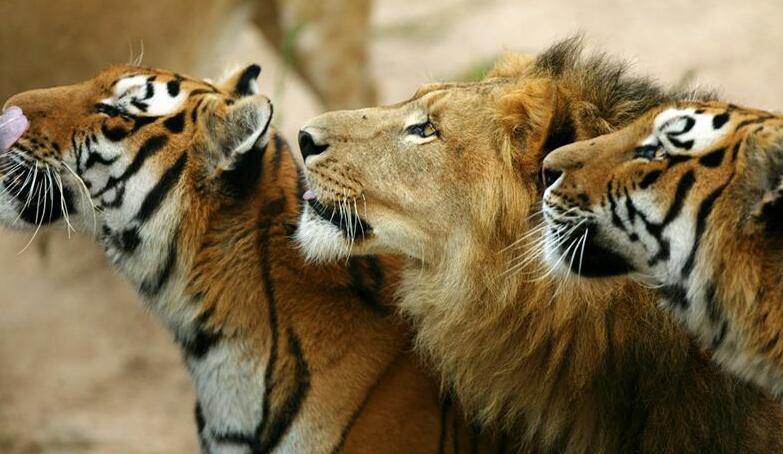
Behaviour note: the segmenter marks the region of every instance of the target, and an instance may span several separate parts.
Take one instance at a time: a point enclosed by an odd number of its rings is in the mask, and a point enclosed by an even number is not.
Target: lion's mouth
[[[363,219],[359,216],[357,211],[348,205],[339,207],[331,206],[327,206],[321,203],[315,198],[306,199],[313,212],[339,229],[349,238],[354,239],[363,239],[369,235],[372,230],[371,226]]]

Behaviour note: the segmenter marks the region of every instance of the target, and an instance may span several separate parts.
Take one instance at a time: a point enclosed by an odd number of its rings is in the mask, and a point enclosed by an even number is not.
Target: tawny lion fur
[[[335,205],[345,196],[355,197],[361,207],[357,213],[371,229],[365,235],[352,237],[327,226],[312,209],[305,211],[298,236],[310,256],[319,260],[341,255],[392,251],[410,256],[401,285],[401,308],[417,329],[416,344],[441,374],[445,389],[452,391],[482,424],[500,425],[519,435],[519,447],[552,452],[767,452],[783,449],[783,415],[778,404],[753,387],[739,383],[716,368],[681,329],[655,307],[655,293],[623,280],[595,283],[544,278],[538,243],[532,240],[539,234],[540,164],[547,150],[576,140],[595,136],[620,127],[662,101],[684,95],[664,92],[649,81],[628,76],[624,67],[603,57],[582,58],[579,40],[569,40],[556,45],[535,59],[510,56],[480,83],[433,84],[422,88],[411,100],[393,106],[324,114],[309,121],[303,128],[321,148],[305,157],[309,184],[323,206]],[[329,248],[323,246],[325,237],[333,239]]]

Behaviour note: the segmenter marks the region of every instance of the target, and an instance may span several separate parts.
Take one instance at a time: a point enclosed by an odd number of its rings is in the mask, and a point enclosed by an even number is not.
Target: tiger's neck
[[[207,452],[284,451],[289,452],[327,452],[341,443],[355,411],[360,409],[366,396],[408,344],[404,325],[393,322],[391,311],[381,305],[391,295],[384,283],[390,264],[373,258],[354,258],[347,264],[320,266],[306,264],[290,237],[298,219],[300,196],[296,166],[282,140],[273,139],[265,152],[260,179],[253,194],[230,206],[185,213],[183,223],[151,243],[144,265],[126,259],[114,262],[139,289],[147,304],[175,334],[192,377],[198,400],[196,414],[201,442]],[[354,376],[353,387],[342,386],[347,368]],[[304,413],[304,407],[315,405],[318,411]],[[330,415],[330,424],[323,424],[323,413]]]
[[[780,246],[770,243],[778,240],[760,232],[746,233],[740,228],[725,227],[715,228],[699,243],[696,264],[692,272],[686,274],[674,272],[669,273],[663,290],[662,300],[697,336],[703,346],[711,351],[716,360],[735,374],[760,386],[779,398],[783,397],[783,342],[780,336],[783,308],[780,297],[783,286],[779,280]],[[716,219],[730,219],[732,214],[716,212]]]
[[[309,370],[303,358],[298,334],[279,330],[279,308],[275,300],[272,272],[274,257],[291,255],[285,224],[295,221],[298,213],[296,185],[289,189],[285,182],[296,181],[295,169],[283,161],[282,141],[271,140],[263,151],[262,172],[253,186],[256,190],[227,207],[189,199],[198,195],[169,192],[145,226],[123,220],[120,213],[107,218],[102,236],[108,258],[138,290],[146,304],[174,335],[192,377],[197,397],[196,415],[200,441],[205,452],[219,452],[243,446],[271,447],[283,442],[284,429],[288,429],[309,386]],[[270,382],[272,378],[290,387],[289,401],[293,412],[281,417],[269,403]],[[276,365],[276,358],[289,351],[297,360],[291,370]],[[187,210],[178,212],[183,201]],[[180,220],[168,223],[160,219]]]

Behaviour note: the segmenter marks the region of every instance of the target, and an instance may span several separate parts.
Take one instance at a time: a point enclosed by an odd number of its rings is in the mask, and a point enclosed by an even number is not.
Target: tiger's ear
[[[261,176],[263,156],[271,137],[271,122],[273,110],[272,105],[266,97],[259,95],[238,98],[230,103],[223,101],[216,101],[212,111],[204,117],[203,130],[208,138],[203,142],[207,149],[198,155],[203,156],[204,183],[211,185],[216,191],[234,197],[245,197],[254,191]]]
[[[219,88],[232,94],[238,97],[251,96],[259,94],[259,86],[257,80],[261,72],[261,67],[255,63],[232,72],[218,83]]]
[[[271,102],[265,96],[257,95],[240,98],[233,103],[217,102],[214,108],[206,118],[205,130],[214,151],[211,155],[215,160],[213,167],[217,172],[234,169],[243,160],[244,156],[255,150],[262,150],[268,143],[273,109]]]
[[[783,137],[778,137],[778,134],[753,133],[747,137],[744,144],[746,164],[743,171],[744,177],[745,193],[759,194],[751,212],[753,217],[763,224],[767,230],[783,233]]]
[[[765,191],[760,201],[754,209],[752,213],[755,218],[764,224],[767,230],[783,233],[783,181],[779,180],[779,186],[774,189]]]

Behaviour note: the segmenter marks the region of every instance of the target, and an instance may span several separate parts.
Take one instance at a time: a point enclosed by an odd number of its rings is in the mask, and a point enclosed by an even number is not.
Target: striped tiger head
[[[253,65],[236,72],[218,85],[155,69],[126,66],[112,66],[86,82],[68,86],[24,92],[9,99],[5,106],[19,106],[31,125],[10,150],[0,155],[0,224],[17,229],[38,229],[42,226],[96,233],[103,240],[110,257],[115,258],[134,250],[141,242],[153,251],[167,241],[183,216],[196,205],[239,196],[249,187],[248,180],[259,172],[258,154],[251,151],[262,149],[268,140],[273,107],[267,98],[257,94],[260,67]]]
[[[692,274],[702,273],[699,246],[712,231],[732,227],[754,230],[774,225],[772,208],[778,198],[783,170],[783,138],[780,118],[769,113],[716,102],[680,102],[655,108],[627,127],[611,134],[565,146],[551,153],[544,161],[544,176],[547,186],[543,203],[543,212],[547,222],[545,254],[551,266],[587,276],[603,276],[630,273],[649,276],[662,283],[681,283]],[[714,216],[718,206],[727,208]]]

